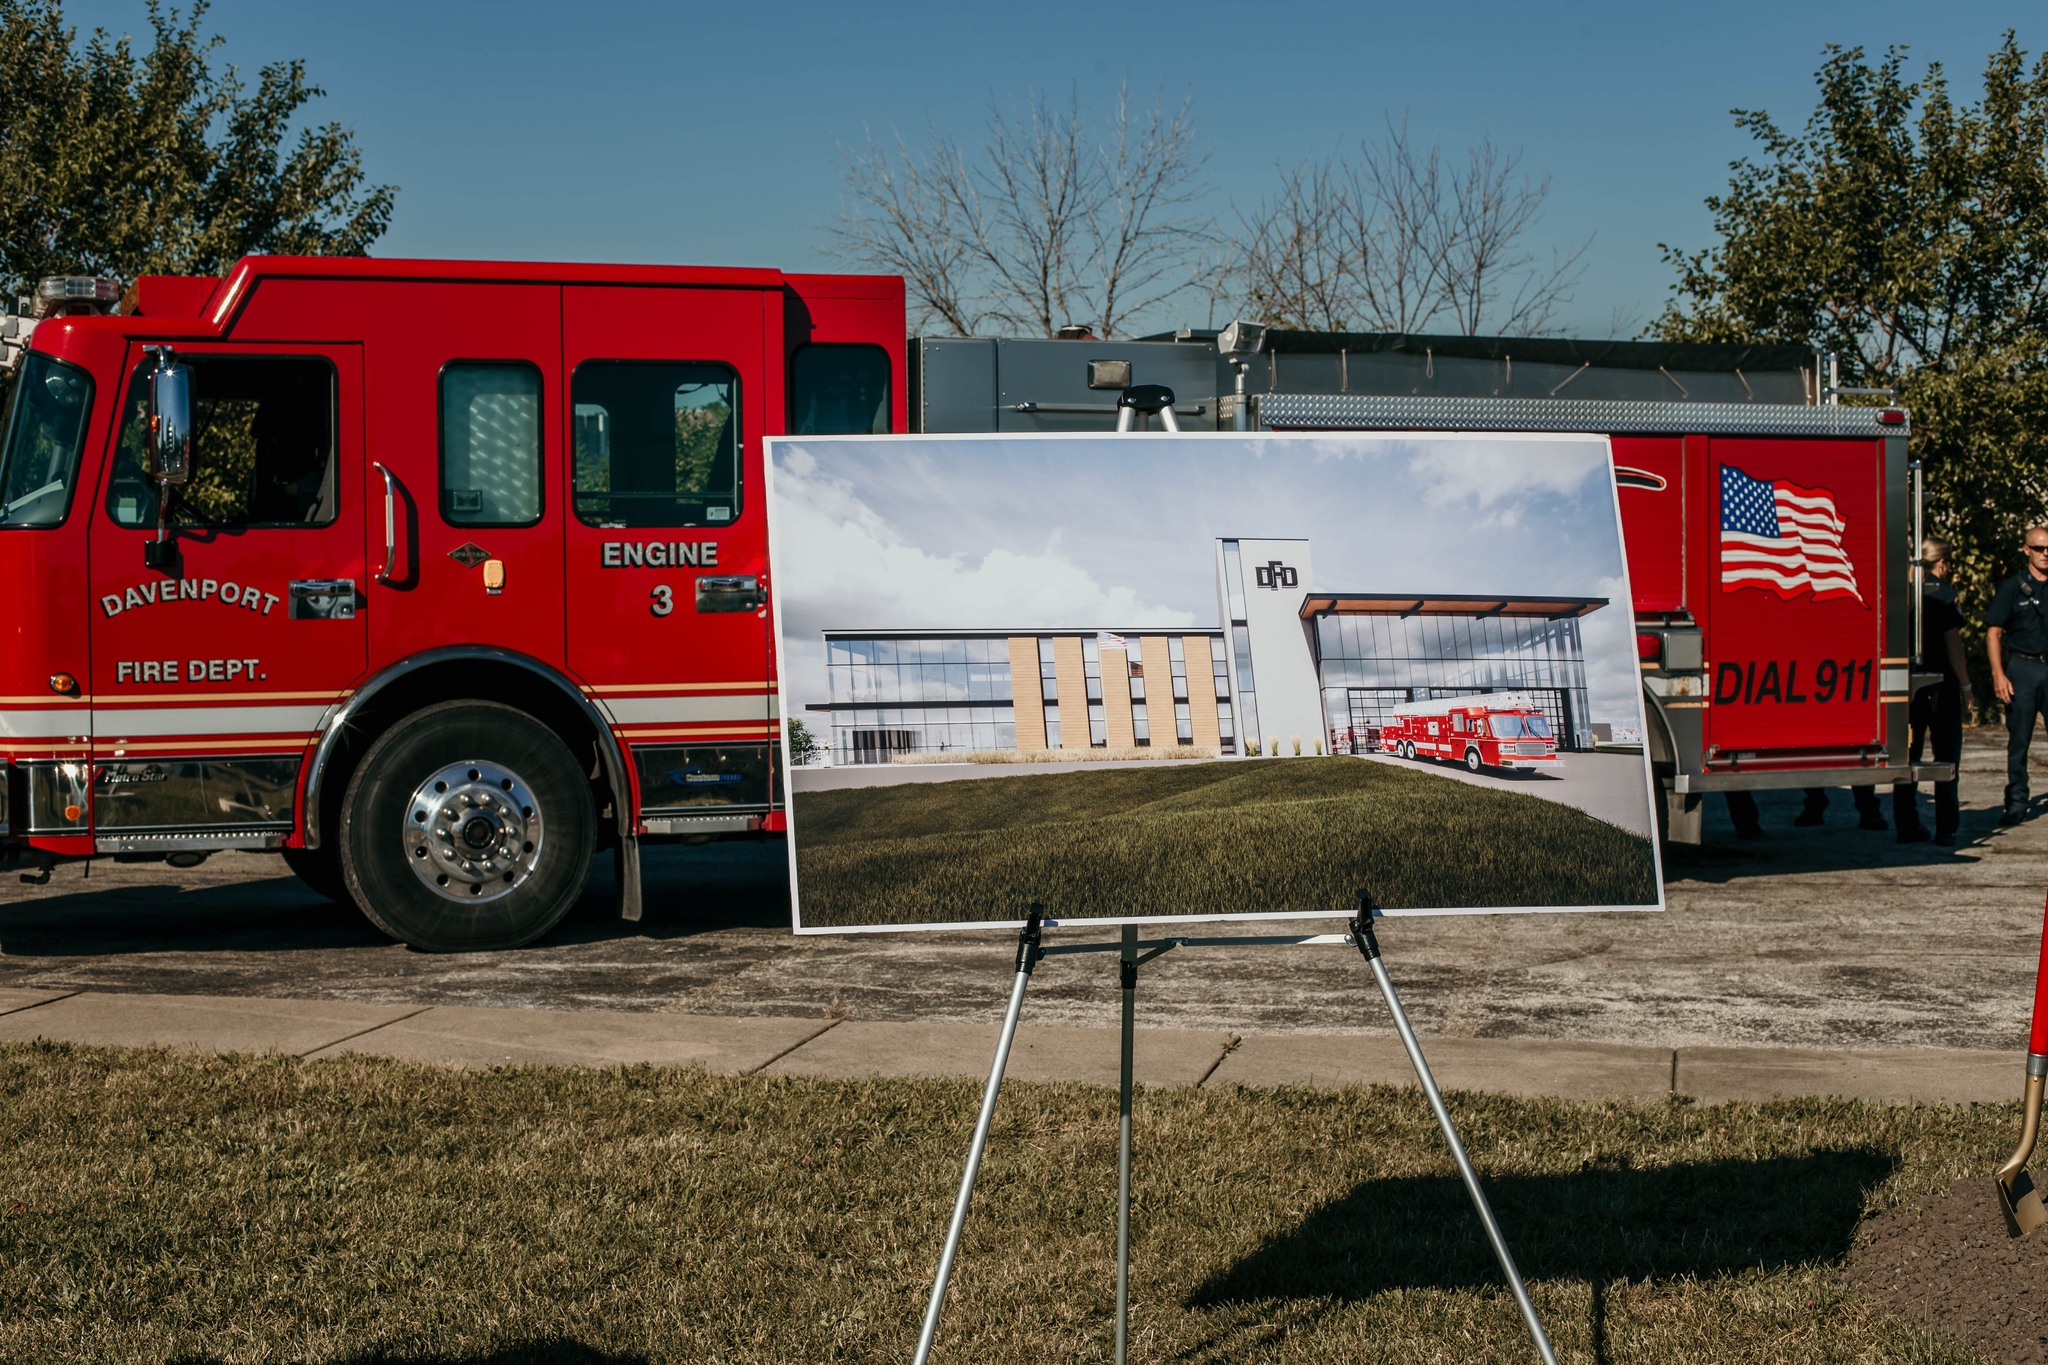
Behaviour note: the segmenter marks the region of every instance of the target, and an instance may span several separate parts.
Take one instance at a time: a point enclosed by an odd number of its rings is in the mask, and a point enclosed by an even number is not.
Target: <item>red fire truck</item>
[[[57,860],[102,856],[192,863],[219,849],[277,849],[300,876],[408,943],[437,950],[510,946],[544,934],[577,898],[596,849],[617,850],[622,914],[639,918],[639,844],[779,829],[778,710],[769,612],[761,437],[904,429],[904,296],[901,281],[765,271],[252,257],[221,278],[143,277],[112,315],[107,283],[56,281],[25,350],[9,335],[13,397],[0,445],[0,576],[11,588],[0,680],[0,860],[44,872]]]
[[[1611,439],[1647,717],[1646,745],[1664,797],[1662,821],[1671,841],[1699,843],[1705,796],[1769,789],[1940,780],[1949,765],[1909,762],[1906,712],[1912,691],[1933,681],[1918,659],[1919,488],[1907,451],[1908,415],[1898,408],[1838,405],[1839,396],[1879,397],[1834,386],[1827,358],[1793,345],[1711,345],[1290,331],[1238,324],[1133,341],[913,338],[909,360],[913,419],[919,431],[1101,431],[1115,422],[1114,388],[1149,383],[1172,389],[1179,427],[1255,431],[1542,431],[1605,434]],[[1427,586],[1395,580],[1379,585],[1395,594]],[[1360,506],[1361,526],[1390,510]],[[1519,566],[1503,564],[1500,583],[1513,586]],[[1474,537],[1474,562],[1485,557],[1484,536]]]
[[[1489,693],[1403,703],[1391,707],[1379,734],[1380,751],[1409,759],[1428,758],[1460,762],[1473,774],[1489,767],[1505,771],[1559,771],[1563,766],[1549,719],[1529,695],[1514,693]]]

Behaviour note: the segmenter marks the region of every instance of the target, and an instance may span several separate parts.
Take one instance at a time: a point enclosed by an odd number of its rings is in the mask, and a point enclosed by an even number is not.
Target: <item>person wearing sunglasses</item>
[[[1921,545],[1921,560],[1925,573],[1925,590],[1927,594],[1952,605],[1956,604],[1956,594],[1952,556],[1954,549],[1948,540],[1929,536]]]
[[[1986,613],[1987,648],[1996,698],[2005,705],[2008,734],[2007,776],[2001,825],[2014,825],[2027,817],[2029,800],[2028,753],[2037,716],[2048,710],[2048,526],[2034,525],[2025,532],[2022,569],[2000,585]]]

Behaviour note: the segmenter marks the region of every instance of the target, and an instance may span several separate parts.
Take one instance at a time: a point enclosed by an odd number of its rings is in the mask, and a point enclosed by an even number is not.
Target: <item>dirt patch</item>
[[[1888,1310],[1925,1325],[1946,1339],[1975,1348],[2007,1365],[2048,1365],[2048,1320],[2039,1309],[2048,1287],[2048,1231],[2017,1239],[2010,1236],[1989,1174],[1959,1180],[1943,1194],[1885,1212],[1865,1222],[1844,1265],[1850,1283]]]

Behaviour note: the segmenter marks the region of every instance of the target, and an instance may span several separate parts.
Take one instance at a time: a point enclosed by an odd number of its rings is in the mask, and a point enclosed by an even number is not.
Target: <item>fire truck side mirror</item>
[[[191,470],[191,375],[187,368],[174,361],[167,346],[157,352],[157,365],[150,377],[151,476],[161,487],[182,486],[188,482]]]

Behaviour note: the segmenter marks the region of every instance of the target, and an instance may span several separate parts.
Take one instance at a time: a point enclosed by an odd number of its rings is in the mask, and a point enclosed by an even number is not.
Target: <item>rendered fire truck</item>
[[[1379,750],[1408,759],[1428,758],[1461,763],[1472,773],[1492,768],[1507,772],[1560,771],[1563,765],[1549,720],[1530,696],[1516,693],[1491,693],[1396,704],[1389,709],[1388,719],[1379,732]]]
[[[1391,430],[1549,431],[1607,434],[1612,442],[1653,765],[1666,799],[1661,817],[1670,840],[1698,843],[1707,793],[1939,779],[1949,766],[1908,762],[1907,711],[1912,691],[1935,680],[1918,667],[1919,488],[1907,454],[1907,415],[1897,408],[1838,405],[1838,396],[1881,397],[1831,384],[1832,363],[1801,348],[1295,332],[1239,325],[1138,341],[912,338],[909,360],[915,430],[963,432],[1100,430],[1114,422],[1115,391],[1136,383],[1171,388],[1179,427],[1263,431]],[[1838,576],[1773,564],[1800,525],[1816,528],[1809,552],[1839,556]],[[1362,530],[1399,509],[1360,506]],[[1512,564],[1500,566],[1503,585],[1518,581]],[[1483,536],[1475,534],[1471,555],[1484,559]],[[1387,582],[1389,593],[1426,586]]]
[[[10,588],[0,672],[0,860],[42,871],[58,860],[102,856],[192,863],[219,849],[277,850],[303,879],[413,945],[451,950],[521,944],[555,925],[581,891],[595,850],[616,849],[622,914],[638,919],[640,842],[775,831],[781,824],[760,437],[768,433],[903,430],[904,306],[900,280],[703,269],[264,258],[242,260],[223,278],[143,277],[112,316],[110,282],[53,281],[24,349],[20,319],[0,330],[13,393],[0,447],[0,577]]]

